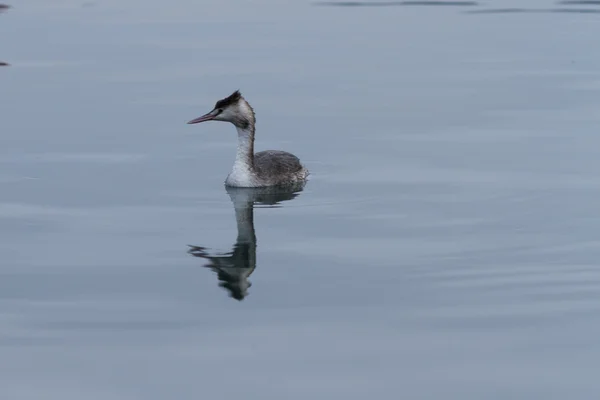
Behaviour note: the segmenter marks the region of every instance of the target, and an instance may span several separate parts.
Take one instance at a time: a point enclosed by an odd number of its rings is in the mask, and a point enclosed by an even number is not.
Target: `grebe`
[[[276,150],[268,150],[254,153],[255,122],[255,115],[253,109],[248,102],[244,99],[238,90],[229,96],[216,102],[214,109],[208,113],[187,123],[194,124],[211,120],[231,122],[237,128],[238,138],[238,144],[236,158],[232,169],[225,182],[226,186],[241,187],[260,187],[289,185],[305,181],[309,173],[296,156],[288,152]]]

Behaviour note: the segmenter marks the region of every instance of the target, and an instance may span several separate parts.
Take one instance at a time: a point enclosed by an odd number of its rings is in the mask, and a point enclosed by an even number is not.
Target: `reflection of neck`
[[[253,202],[235,203],[234,204],[238,234],[237,241],[238,244],[243,243],[255,244],[256,240],[255,231],[253,221]]]
[[[246,171],[253,169],[254,153],[254,128],[251,124],[248,128],[244,128],[236,127],[238,134],[238,144],[236,157],[234,165],[234,169],[240,169]]]

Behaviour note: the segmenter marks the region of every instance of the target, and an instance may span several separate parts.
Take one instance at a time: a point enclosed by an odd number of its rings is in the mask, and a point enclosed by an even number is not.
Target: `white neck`
[[[242,166],[249,169],[251,166],[251,160],[253,160],[253,150],[254,132],[250,129],[244,129],[236,127],[238,134],[238,142],[236,158],[234,166],[237,165]]]
[[[228,183],[234,186],[252,186],[253,163],[254,149],[253,143],[254,139],[254,132],[252,127],[245,129],[237,127],[238,135],[238,143],[236,157],[232,170],[227,180]]]

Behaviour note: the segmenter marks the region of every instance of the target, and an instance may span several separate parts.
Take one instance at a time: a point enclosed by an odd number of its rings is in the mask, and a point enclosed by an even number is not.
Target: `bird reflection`
[[[256,255],[257,241],[255,232],[253,215],[255,205],[259,206],[278,207],[281,202],[291,200],[298,196],[304,187],[304,182],[295,185],[282,188],[271,187],[263,188],[248,188],[226,187],[226,191],[229,195],[234,207],[237,225],[237,238],[231,252],[211,255],[209,249],[199,246],[190,246],[188,253],[194,256],[208,260],[204,266],[213,270],[217,274],[219,285],[227,290],[232,298],[241,301],[247,296],[251,283],[248,279],[256,267]]]
[[[7,9],[11,7],[5,4],[1,4],[0,2],[0,13],[1,13],[7,10]],[[9,64],[5,62],[1,61],[0,62],[0,66],[9,66]]]

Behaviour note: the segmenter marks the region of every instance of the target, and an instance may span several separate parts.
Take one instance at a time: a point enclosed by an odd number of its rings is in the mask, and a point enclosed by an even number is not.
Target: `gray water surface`
[[[0,60],[11,64],[0,70],[0,393],[3,400],[313,399],[595,399],[600,391],[597,374],[600,356],[600,215],[599,99],[600,89],[600,5],[593,2],[487,1],[369,7],[318,4],[306,1],[152,0],[35,0],[13,4],[0,17]],[[220,123],[184,124],[239,88],[257,112],[257,150],[284,149],[298,155],[312,173],[304,190],[284,194],[226,191],[223,182],[234,159],[236,134],[232,126]]]

